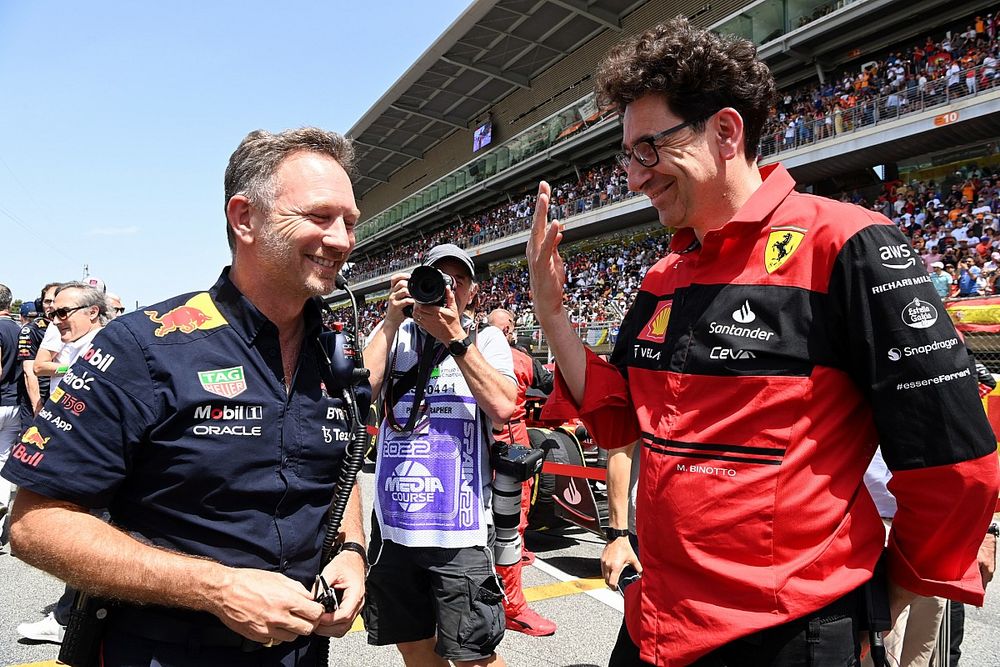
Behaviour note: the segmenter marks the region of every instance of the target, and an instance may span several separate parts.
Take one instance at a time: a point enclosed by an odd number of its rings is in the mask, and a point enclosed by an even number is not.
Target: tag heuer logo
[[[201,386],[208,392],[227,398],[232,398],[244,392],[247,387],[242,366],[232,367],[233,368],[203,371],[199,371],[198,375]]]

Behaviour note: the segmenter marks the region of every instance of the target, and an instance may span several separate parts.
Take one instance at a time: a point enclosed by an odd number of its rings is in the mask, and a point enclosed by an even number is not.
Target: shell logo
[[[638,335],[636,339],[650,342],[659,343],[664,343],[671,312],[672,300],[660,302],[650,319]]]

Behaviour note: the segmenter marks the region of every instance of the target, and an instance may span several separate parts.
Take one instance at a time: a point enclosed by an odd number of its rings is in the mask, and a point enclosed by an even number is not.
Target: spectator
[[[11,319],[10,309],[12,298],[11,291],[7,286],[0,284],[0,468],[5,463],[16,440],[20,429],[18,405],[18,387],[23,383],[21,366],[17,359],[18,338],[20,327]],[[0,478],[0,536],[4,531],[11,492],[11,484],[6,480]]]
[[[51,314],[54,308],[55,292],[60,283],[48,283],[42,289],[39,301],[41,308],[41,315],[21,328],[18,340],[18,359],[22,366],[25,389],[21,397],[20,410],[20,428],[22,432],[28,428],[32,420],[49,396],[50,380],[48,376],[38,377],[34,371],[34,362],[49,325]]]
[[[932,263],[931,281],[939,296],[943,299],[949,297],[952,284],[951,276],[944,272],[944,263],[937,261]]]
[[[959,273],[958,284],[958,297],[966,297],[977,296],[979,293],[976,283],[976,279],[971,270],[976,266],[971,258],[959,262],[958,269]]]
[[[55,302],[52,316],[62,344],[59,350],[54,353],[51,359],[36,358],[34,369],[36,376],[49,376],[52,380],[50,388],[53,392],[70,367],[87,348],[98,332],[108,321],[108,312],[105,294],[96,288],[81,282],[70,282],[60,285],[55,292]]]

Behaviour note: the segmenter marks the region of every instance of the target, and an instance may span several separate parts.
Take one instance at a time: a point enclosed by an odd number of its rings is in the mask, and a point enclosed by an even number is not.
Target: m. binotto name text
[[[678,472],[683,472],[733,477],[737,475],[736,470],[731,468],[723,468],[711,466],[697,465],[677,464],[676,468]]]

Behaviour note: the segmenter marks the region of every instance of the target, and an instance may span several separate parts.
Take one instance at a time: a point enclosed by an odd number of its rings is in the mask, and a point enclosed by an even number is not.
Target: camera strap
[[[384,390],[385,401],[384,406],[385,417],[390,428],[397,432],[412,432],[423,409],[424,394],[433,369],[445,360],[449,355],[448,349],[439,343],[431,336],[418,328],[416,336],[424,339],[418,355],[418,363],[396,378],[394,370],[397,346],[393,348]],[[407,423],[401,427],[395,417],[393,408],[400,399],[412,389],[415,391]],[[469,334],[474,345],[476,337],[476,329],[472,327]]]
[[[425,333],[423,343],[420,350],[417,363],[401,376],[396,379],[394,371],[396,352],[394,348],[390,365],[390,372],[386,380],[385,395],[385,412],[387,423],[395,432],[412,432],[422,410],[424,395],[427,383],[434,368],[449,354],[446,348],[441,347],[436,355],[434,349],[436,341],[433,337]],[[394,405],[413,388],[415,390],[408,418],[405,426],[400,426],[394,415]]]

